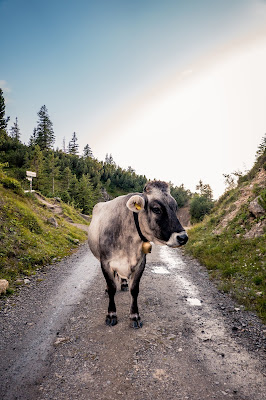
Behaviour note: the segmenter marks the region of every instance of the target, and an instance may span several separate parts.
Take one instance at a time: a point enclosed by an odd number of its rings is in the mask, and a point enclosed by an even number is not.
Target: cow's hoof
[[[137,329],[142,328],[143,324],[142,321],[138,320],[140,321],[132,321],[132,328]]]
[[[109,313],[106,317],[106,318],[105,322],[107,326],[112,326],[116,325],[118,321],[117,320],[117,316],[115,315],[109,315]]]
[[[143,324],[139,316],[134,316],[136,317],[131,318],[131,324],[132,328],[137,329],[142,328]]]

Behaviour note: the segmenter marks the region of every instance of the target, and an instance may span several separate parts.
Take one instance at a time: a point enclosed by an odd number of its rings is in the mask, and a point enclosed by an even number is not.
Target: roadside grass
[[[82,224],[89,225],[89,222],[78,213],[74,208],[70,206],[65,203],[61,202],[60,205],[63,211],[64,215],[69,216],[67,217],[71,218],[74,223],[78,223]],[[49,200],[48,198],[47,200]]]
[[[8,280],[11,284],[11,290],[15,280],[22,276],[33,274],[39,266],[51,263],[54,259],[58,260],[65,256],[70,254],[80,243],[85,241],[87,237],[86,233],[70,224],[63,218],[54,214],[38,202],[32,194],[18,194],[0,184],[0,278]],[[58,224],[57,228],[50,224],[47,220],[52,217],[55,218]],[[79,219],[77,212],[74,220]],[[74,209],[71,214],[75,214]]]
[[[219,289],[230,294],[241,304],[245,305],[247,309],[255,311],[265,323],[266,321],[266,274],[265,251],[265,234],[259,237],[252,239],[246,239],[242,236],[250,223],[245,205],[226,229],[219,235],[212,233],[217,225],[217,217],[208,216],[203,222],[192,227],[189,231],[189,240],[185,247],[185,251],[193,256],[206,266],[212,279],[216,281]]]

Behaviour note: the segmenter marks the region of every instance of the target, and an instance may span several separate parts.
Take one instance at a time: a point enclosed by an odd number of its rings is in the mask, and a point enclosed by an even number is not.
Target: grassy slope
[[[15,279],[21,275],[29,275],[39,266],[49,263],[55,258],[59,259],[71,253],[72,250],[78,246],[78,242],[82,242],[86,240],[87,234],[70,224],[62,217],[54,214],[43,205],[31,194],[16,194],[10,189],[5,188],[0,183],[0,279],[7,279],[12,283]],[[80,220],[77,212],[68,206],[64,206],[64,211],[71,215],[72,221],[85,223],[84,219]],[[54,216],[58,224],[57,228],[51,225],[47,220]]]
[[[264,193],[265,197],[265,174],[262,169],[258,180],[258,173],[250,180],[240,183],[236,189],[226,192],[217,203],[211,215],[205,218],[203,222],[192,227],[189,231],[189,240],[185,250],[196,258],[208,268],[211,277],[217,281],[220,289],[231,294],[240,303],[245,305],[248,309],[256,311],[263,321],[266,321],[266,296],[265,292],[266,284],[265,241],[266,237],[264,227],[264,233],[258,237],[249,239],[244,237],[247,232],[257,224],[261,224],[265,222],[265,216],[256,219],[250,215],[248,208],[249,204],[255,197]]]

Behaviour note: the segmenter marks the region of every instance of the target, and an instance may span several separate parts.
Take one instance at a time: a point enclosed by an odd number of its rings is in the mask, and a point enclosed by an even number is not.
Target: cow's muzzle
[[[186,232],[184,231],[182,232],[177,234],[176,238],[179,245],[180,246],[184,245],[186,244],[188,240],[188,236]]]
[[[186,232],[184,231],[182,231],[178,233],[177,232],[173,233],[169,239],[165,244],[170,247],[174,247],[173,248],[181,246],[186,244],[188,240],[188,236]]]

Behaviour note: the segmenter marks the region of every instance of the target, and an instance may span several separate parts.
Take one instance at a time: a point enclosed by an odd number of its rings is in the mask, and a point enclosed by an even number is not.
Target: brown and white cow
[[[146,250],[151,242],[172,247],[177,247],[185,244],[189,238],[176,216],[177,203],[170,194],[170,189],[167,183],[159,181],[153,181],[146,184],[143,193],[134,193],[119,197],[104,203],[99,203],[94,207],[92,219],[89,229],[88,242],[91,250],[95,257],[99,259],[103,274],[106,280],[109,297],[108,313],[106,317],[106,324],[112,326],[117,323],[116,305],[114,299],[116,289],[115,274],[117,273],[122,279],[122,288],[129,278],[129,285],[132,298],[130,312],[130,316],[134,329],[142,326],[139,314],[137,301],[140,280],[146,264]]]

